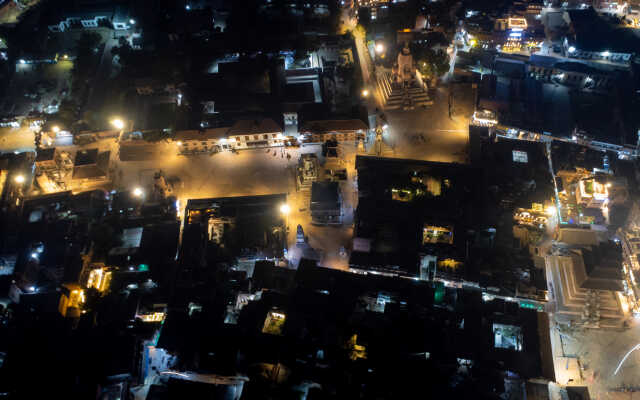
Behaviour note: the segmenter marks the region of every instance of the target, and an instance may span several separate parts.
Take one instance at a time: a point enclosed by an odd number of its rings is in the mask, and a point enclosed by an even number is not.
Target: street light
[[[367,89],[363,89],[362,92],[362,97],[366,97],[365,98],[369,96],[369,91]]]
[[[382,43],[378,43],[377,45],[376,43],[375,49],[376,53],[382,53],[384,50],[384,45]]]
[[[287,204],[285,203],[280,206],[280,212],[284,215],[285,219],[285,232],[289,233],[288,232],[289,230],[288,227],[289,219],[288,221],[290,210],[290,206]]]
[[[182,144],[182,141],[177,141],[176,144],[178,146],[182,146],[183,142]]]
[[[24,175],[17,175],[14,179],[16,183],[20,184],[24,183],[26,179],[25,179]]]
[[[136,21],[134,19],[130,19],[129,22],[131,25],[135,25]]]
[[[133,191],[133,195],[136,197],[142,197],[144,194],[143,190],[139,187],[135,187]]]
[[[123,120],[119,119],[120,118],[116,118],[111,121],[111,124],[118,129],[121,130],[124,128],[124,124]]]
[[[54,133],[58,133],[60,130],[61,129],[57,126],[53,126],[52,129],[52,130]]]
[[[282,204],[280,207],[280,212],[285,215],[288,215],[290,212],[290,206],[287,204]]]

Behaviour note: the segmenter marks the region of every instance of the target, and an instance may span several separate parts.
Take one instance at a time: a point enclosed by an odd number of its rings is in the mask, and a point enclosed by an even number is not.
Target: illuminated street
[[[446,87],[438,87],[434,95],[434,104],[426,108],[409,111],[390,111],[386,113],[389,124],[389,135],[384,137],[385,142],[393,146],[395,151],[394,157],[446,162],[467,162],[466,150],[468,142],[468,123],[472,110],[472,105],[468,98],[462,98],[457,105],[456,112],[450,120],[448,116],[448,91]]]
[[[299,254],[295,251],[296,229],[298,224],[302,225],[311,247],[318,249],[325,257],[325,265],[342,268],[346,267],[347,258],[338,256],[341,247],[348,248],[351,235],[352,212],[354,198],[353,189],[355,149],[353,145],[345,145],[345,158],[349,181],[343,184],[344,219],[345,223],[342,227],[325,227],[312,225],[309,211],[309,193],[296,192],[294,177],[299,153],[320,153],[320,146],[314,145],[297,148],[283,148],[244,150],[237,153],[224,152],[209,156],[178,156],[174,144],[159,144],[163,151],[157,160],[134,162],[119,162],[115,174],[117,178],[116,187],[126,190],[137,185],[147,186],[151,184],[153,174],[161,169],[169,179],[179,177],[180,181],[175,189],[182,205],[189,199],[216,197],[225,197],[285,193],[289,195],[290,208],[289,223],[289,247],[293,258],[298,262]],[[292,155],[288,160],[286,154]]]
[[[640,322],[633,319],[630,328],[622,331],[600,330],[587,329],[583,330],[575,329],[573,333],[562,333],[562,348],[566,357],[577,357],[581,366],[583,367],[582,374],[584,381],[589,387],[592,398],[599,398],[606,399],[606,392],[613,389],[618,389],[624,386],[637,388],[640,381],[640,352],[634,350],[619,368],[618,373],[614,374],[625,354],[640,342]],[[561,370],[556,373],[562,375]],[[558,381],[563,385],[565,382]]]
[[[0,103],[4,112],[19,115],[25,114],[33,111],[49,113],[55,112],[60,103],[69,93],[73,65],[72,61],[62,59],[58,62],[53,64],[25,64],[17,63],[16,68],[16,78],[12,80],[8,90],[11,100]]]
[[[12,152],[16,151],[20,152],[29,151],[33,151],[35,147],[33,131],[27,127],[22,127],[20,128],[0,128],[0,152]]]
[[[640,393],[640,125],[640,14],[636,3],[443,0],[252,0],[118,1],[0,0],[0,394],[13,399],[53,398],[163,400],[365,399],[592,400],[635,399]]]

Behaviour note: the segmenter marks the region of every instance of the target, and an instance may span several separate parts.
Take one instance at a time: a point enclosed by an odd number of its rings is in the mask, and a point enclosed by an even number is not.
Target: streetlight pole
[[[287,204],[285,203],[280,206],[280,211],[285,217],[285,230],[288,234],[288,219],[290,212],[290,206]]]

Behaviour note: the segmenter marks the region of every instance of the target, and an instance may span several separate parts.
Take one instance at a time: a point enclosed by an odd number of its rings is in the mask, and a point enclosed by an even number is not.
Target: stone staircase
[[[417,107],[432,105],[433,101],[429,97],[427,91],[423,88],[419,86],[415,86],[407,88],[394,84],[391,80],[391,72],[384,72],[377,75],[377,85],[386,110],[397,110],[395,109],[411,110]]]

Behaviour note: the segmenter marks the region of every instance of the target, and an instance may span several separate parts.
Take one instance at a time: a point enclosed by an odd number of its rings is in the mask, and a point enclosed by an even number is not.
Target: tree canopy
[[[98,33],[92,32],[84,32],[80,37],[76,43],[76,53],[77,57],[74,63],[74,74],[80,78],[85,79],[89,76],[93,63],[93,60],[96,55],[96,50],[101,42],[101,37]]]
[[[449,57],[446,52],[440,50],[436,50],[422,46],[412,46],[412,53],[417,66],[421,73],[426,76],[435,77],[443,76],[450,68]]]

